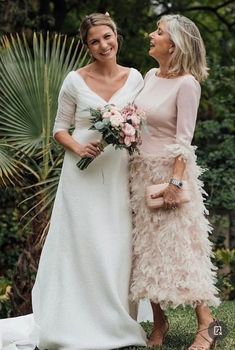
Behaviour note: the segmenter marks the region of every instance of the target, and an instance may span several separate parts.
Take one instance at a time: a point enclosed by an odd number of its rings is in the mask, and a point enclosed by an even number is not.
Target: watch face
[[[178,187],[178,188],[182,188],[183,184],[182,182],[176,179],[171,179],[170,182],[172,184]]]

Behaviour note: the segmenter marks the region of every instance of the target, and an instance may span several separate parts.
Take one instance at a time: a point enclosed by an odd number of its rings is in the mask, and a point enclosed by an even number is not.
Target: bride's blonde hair
[[[168,71],[169,75],[176,76],[184,74],[191,74],[200,82],[206,79],[208,75],[208,69],[206,61],[206,53],[204,44],[202,38],[198,29],[194,22],[184,16],[178,15],[165,15],[160,18],[157,24],[162,23],[166,24],[166,31],[169,33],[171,41],[173,42],[175,47],[171,57],[169,69]]]

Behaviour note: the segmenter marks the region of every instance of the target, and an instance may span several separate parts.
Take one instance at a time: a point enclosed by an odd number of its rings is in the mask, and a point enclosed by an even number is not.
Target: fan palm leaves
[[[57,34],[51,36],[48,32],[45,38],[42,34],[33,33],[32,43],[27,40],[25,35],[17,35],[3,36],[0,41],[0,185],[18,182],[22,186],[29,186],[31,195],[28,199],[32,200],[31,210],[38,206],[40,211],[44,210],[49,207],[54,198],[58,181],[62,160],[62,150],[53,140],[51,134],[57,107],[57,100],[61,84],[68,72],[84,65],[88,61],[87,52],[78,40],[70,40],[65,36]],[[38,197],[39,201],[34,200]]]

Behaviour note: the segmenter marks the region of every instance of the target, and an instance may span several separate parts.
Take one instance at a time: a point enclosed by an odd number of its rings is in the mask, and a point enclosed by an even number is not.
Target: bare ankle
[[[196,311],[198,323],[198,328],[202,328],[203,327],[207,328],[214,320],[212,315],[211,314],[210,309],[206,306],[204,306],[200,304],[200,305],[197,306]]]
[[[165,325],[167,322],[165,318],[163,318],[156,320],[154,323],[154,325],[160,326],[160,327]]]
[[[198,320],[198,328],[200,329],[204,328],[208,328],[214,321],[213,317],[211,315],[210,317],[200,318],[202,319]]]

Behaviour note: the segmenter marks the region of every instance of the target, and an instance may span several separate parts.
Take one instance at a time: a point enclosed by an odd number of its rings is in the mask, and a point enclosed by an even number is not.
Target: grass
[[[186,350],[188,346],[192,343],[196,330],[197,325],[196,324],[195,313],[191,308],[188,307],[184,308],[178,308],[175,310],[168,310],[167,314],[170,325],[170,329],[166,338],[164,346],[154,348],[160,350]],[[221,304],[217,309],[213,309],[212,311],[215,318],[222,322],[223,328],[223,337],[218,341],[216,349],[227,350],[235,350],[235,301],[226,301]],[[148,336],[151,331],[152,325],[149,321],[141,324],[147,333]],[[122,348],[122,350],[126,349],[131,350],[146,350],[151,348],[143,347],[130,347],[126,348]]]

